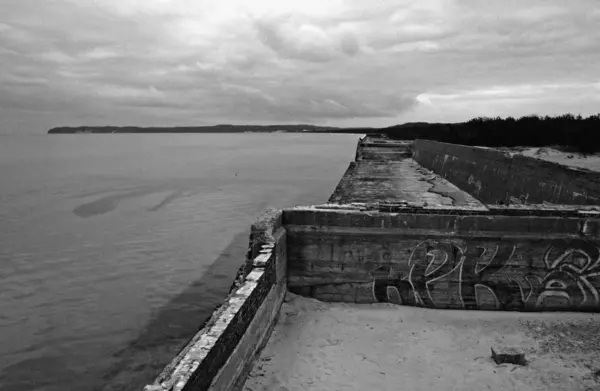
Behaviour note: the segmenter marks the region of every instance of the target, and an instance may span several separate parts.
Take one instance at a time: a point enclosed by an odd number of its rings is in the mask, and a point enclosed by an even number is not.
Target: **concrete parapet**
[[[411,148],[412,142],[408,141],[389,140],[370,137],[365,138],[360,140],[357,146],[357,152],[355,157],[355,161],[401,161],[412,156]]]
[[[452,215],[421,213],[387,213],[350,210],[320,210],[310,208],[285,210],[283,218],[288,234],[288,286],[293,292],[326,301],[343,301],[365,303],[386,302],[435,308],[524,310],[600,310],[600,237],[598,233],[600,219],[573,214],[569,216],[509,216],[484,214]]]
[[[266,342],[277,320],[280,307],[286,292],[286,256],[287,252],[286,233],[281,223],[282,213],[276,210],[268,210],[252,225],[248,258],[242,266],[228,296],[221,306],[215,311],[207,323],[182,350],[178,355],[151,384],[145,387],[145,391],[240,390],[257,354]]]
[[[600,173],[584,170],[580,170],[558,164],[520,155],[511,156],[497,150],[445,143],[427,140],[416,140],[413,145],[413,159],[423,166],[442,176],[463,190],[468,192],[486,204],[509,204],[514,200],[527,204],[541,204],[545,203],[573,205],[600,205]]]

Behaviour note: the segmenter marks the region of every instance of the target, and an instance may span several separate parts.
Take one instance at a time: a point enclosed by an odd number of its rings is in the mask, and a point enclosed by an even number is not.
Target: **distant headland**
[[[158,127],[112,126],[96,126],[56,127],[49,130],[48,134],[82,134],[97,133],[101,134],[126,133],[140,134],[219,133],[318,133],[375,134],[384,134],[393,139],[413,140],[418,138],[465,145],[499,147],[529,146],[536,147],[553,146],[566,151],[589,153],[600,152],[600,114],[585,117],[567,114],[553,117],[532,115],[519,118],[495,118],[481,117],[458,123],[438,123],[416,122],[381,128],[367,127],[332,127],[303,124],[291,125],[235,125],[225,124],[209,126]]]
[[[125,133],[153,134],[160,133],[267,133],[273,133],[277,132],[290,133],[299,133],[303,132],[316,133],[351,133],[362,134],[366,132],[371,132],[374,128],[346,128],[319,126],[302,124],[292,125],[241,125],[219,124],[221,125],[201,126],[159,127],[116,126],[89,126],[67,127],[56,127],[49,130],[47,134],[52,134],[97,133],[102,134]]]

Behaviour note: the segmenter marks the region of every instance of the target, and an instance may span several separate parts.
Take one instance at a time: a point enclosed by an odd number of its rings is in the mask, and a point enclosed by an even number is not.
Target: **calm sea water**
[[[209,135],[74,135],[0,136],[0,390],[136,390],[147,384],[196,332],[199,326],[225,296],[246,252],[250,222],[267,206],[280,207],[326,202],[354,154],[357,135],[241,134]]]

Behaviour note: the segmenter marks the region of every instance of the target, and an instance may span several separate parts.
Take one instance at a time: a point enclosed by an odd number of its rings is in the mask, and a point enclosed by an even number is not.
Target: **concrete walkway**
[[[375,202],[398,203],[407,202],[415,205],[430,206],[434,205],[486,209],[484,205],[472,196],[438,175],[424,168],[411,158],[404,158],[400,161],[361,160],[352,164],[338,185],[328,202],[342,204],[366,202]]]

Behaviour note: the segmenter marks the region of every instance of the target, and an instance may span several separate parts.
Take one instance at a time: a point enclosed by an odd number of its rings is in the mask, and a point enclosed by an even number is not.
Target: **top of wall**
[[[443,207],[473,209],[482,209],[486,207],[469,194],[461,190],[440,176],[422,167],[412,159],[411,141],[391,140],[384,137],[374,137],[368,136],[359,140],[355,160],[349,167],[329,200],[330,203],[340,204],[359,203],[406,204],[421,207],[431,207],[436,208]]]
[[[442,149],[448,149],[454,147],[458,147],[476,156],[499,159],[503,158],[514,159],[538,165],[538,166],[553,169],[565,170],[569,172],[573,175],[578,175],[582,173],[600,177],[600,173],[596,170],[580,167],[562,164],[548,160],[524,155],[517,153],[511,153],[507,150],[502,150],[490,147],[474,146],[455,144],[437,141],[421,139],[416,139],[413,143],[430,146],[435,145]]]
[[[413,159],[413,142],[404,140],[392,140],[382,136],[365,136],[358,141],[355,159],[350,165],[328,201],[328,208],[388,211],[411,211],[415,213],[440,213],[514,215],[561,215],[577,213],[594,214],[600,210],[596,205],[556,205],[544,203],[526,205],[519,203],[514,204],[506,203],[499,205],[482,202],[471,192],[451,181],[451,177],[444,177],[424,167]],[[423,146],[433,143],[438,151],[448,150],[452,147],[465,148],[475,156],[485,156],[489,159],[511,159],[510,155],[494,149],[463,146],[417,139],[414,143]],[[548,162],[541,162],[546,167],[567,167]],[[582,172],[573,169],[573,175]],[[535,162],[539,159],[525,158]]]

